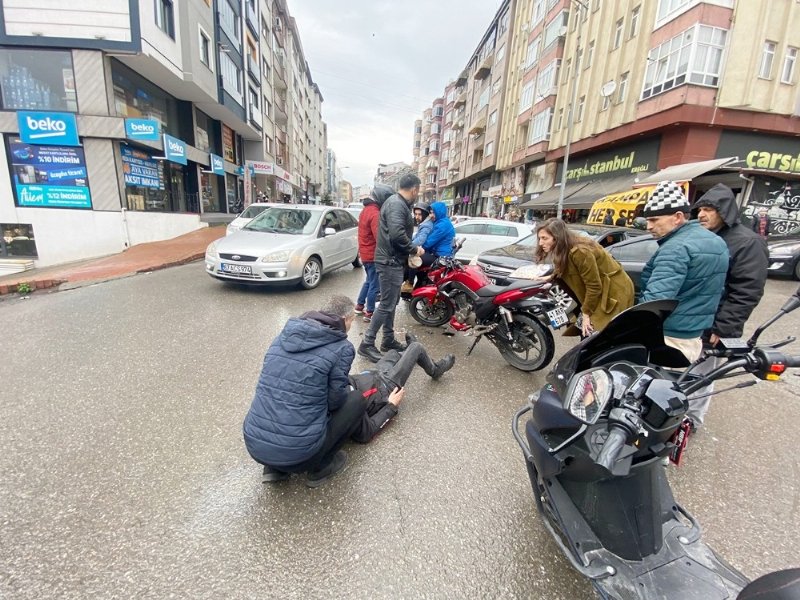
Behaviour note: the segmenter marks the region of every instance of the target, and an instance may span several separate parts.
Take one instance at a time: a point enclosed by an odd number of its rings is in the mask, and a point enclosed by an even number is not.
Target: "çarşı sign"
[[[125,120],[125,130],[127,139],[146,141],[158,141],[160,134],[160,124],[158,121],[149,119],[135,119],[129,118]]]
[[[721,135],[716,155],[719,159],[728,156],[737,156],[743,161],[747,169],[784,172],[791,173],[800,173],[800,145],[797,137],[778,136],[758,134],[749,132],[724,130]]]
[[[10,138],[9,145],[17,206],[68,208],[92,208],[90,193],[83,149],[78,147],[42,146],[26,143],[17,138]]]
[[[163,134],[164,157],[168,160],[183,165],[187,165],[187,145],[182,141],[167,134]]]
[[[37,112],[21,111],[17,113],[20,136],[21,140],[27,144],[79,146],[80,144],[78,137],[75,115],[71,113]]]
[[[163,174],[163,169],[160,163],[152,158],[148,153],[123,146],[121,152],[125,185],[143,187],[155,189],[164,189]]]

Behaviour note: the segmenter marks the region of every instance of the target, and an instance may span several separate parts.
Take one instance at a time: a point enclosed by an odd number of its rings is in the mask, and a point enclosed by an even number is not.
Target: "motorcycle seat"
[[[537,282],[530,280],[517,280],[506,286],[494,285],[488,285],[478,289],[475,293],[481,297],[491,297],[496,296],[503,292],[517,289],[521,289],[540,286],[544,283],[540,282]]]

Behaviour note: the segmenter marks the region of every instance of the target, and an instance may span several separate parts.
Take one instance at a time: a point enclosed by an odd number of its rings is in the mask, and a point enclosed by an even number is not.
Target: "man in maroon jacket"
[[[358,295],[355,310],[356,314],[363,314],[364,322],[370,322],[375,308],[376,298],[380,291],[378,274],[374,262],[375,251],[377,239],[378,224],[381,206],[385,200],[393,194],[394,190],[388,185],[378,184],[372,191],[370,196],[362,200],[364,208],[360,214],[358,229],[359,255],[367,277]]]

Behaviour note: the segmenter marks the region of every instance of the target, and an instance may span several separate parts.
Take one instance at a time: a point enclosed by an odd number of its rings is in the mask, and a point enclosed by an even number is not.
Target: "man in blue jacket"
[[[644,267],[641,277],[641,302],[664,299],[677,299],[678,304],[675,310],[664,322],[664,332],[666,344],[681,351],[691,363],[700,357],[702,349],[701,335],[713,324],[724,288],[729,256],[726,244],[720,237],[700,226],[698,221],[688,221],[689,204],[680,186],[669,180],[658,184],[645,205],[643,215],[647,221],[647,228],[660,246]]]
[[[348,455],[339,449],[357,428],[364,414],[364,401],[350,393],[349,371],[355,356],[354,346],[346,338],[354,317],[354,303],[346,296],[333,296],[320,311],[312,311],[290,319],[267,351],[253,401],[243,425],[243,431],[246,448],[254,460],[264,465],[263,481],[272,482],[287,479],[290,473],[307,473],[307,486],[316,488],[344,468]]]
[[[433,228],[422,245],[426,253],[434,257],[449,256],[453,256],[453,243],[455,236],[454,226],[448,217],[447,210],[447,206],[442,202],[434,202],[431,206],[431,210],[433,222]],[[425,263],[425,255],[423,255],[423,263]]]

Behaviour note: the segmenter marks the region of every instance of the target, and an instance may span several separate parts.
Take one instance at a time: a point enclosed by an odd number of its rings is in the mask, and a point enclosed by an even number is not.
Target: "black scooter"
[[[678,463],[688,430],[687,398],[713,381],[744,372],[766,380],[777,379],[788,367],[800,367],[800,356],[789,356],[776,350],[795,338],[770,345],[757,345],[758,336],[777,319],[800,306],[800,288],[750,340],[722,340],[717,353],[728,360],[703,377],[675,370],[689,366],[682,354],[664,344],[662,321],[675,309],[676,301],[657,301],[638,305],[618,315],[603,331],[580,342],[556,363],[545,386],[513,418],[513,433],[524,455],[536,503],[546,526],[573,567],[590,580],[600,597],[624,600],[687,599],[708,600],[757,597],[761,600],[800,597],[800,570],[780,571],[750,583],[746,578],[701,541],[701,526],[674,498],[665,474],[664,456]],[[518,424],[525,413],[531,413],[522,435]],[[775,587],[793,595],[772,595],[763,591]],[[757,383],[751,380],[734,388]]]

